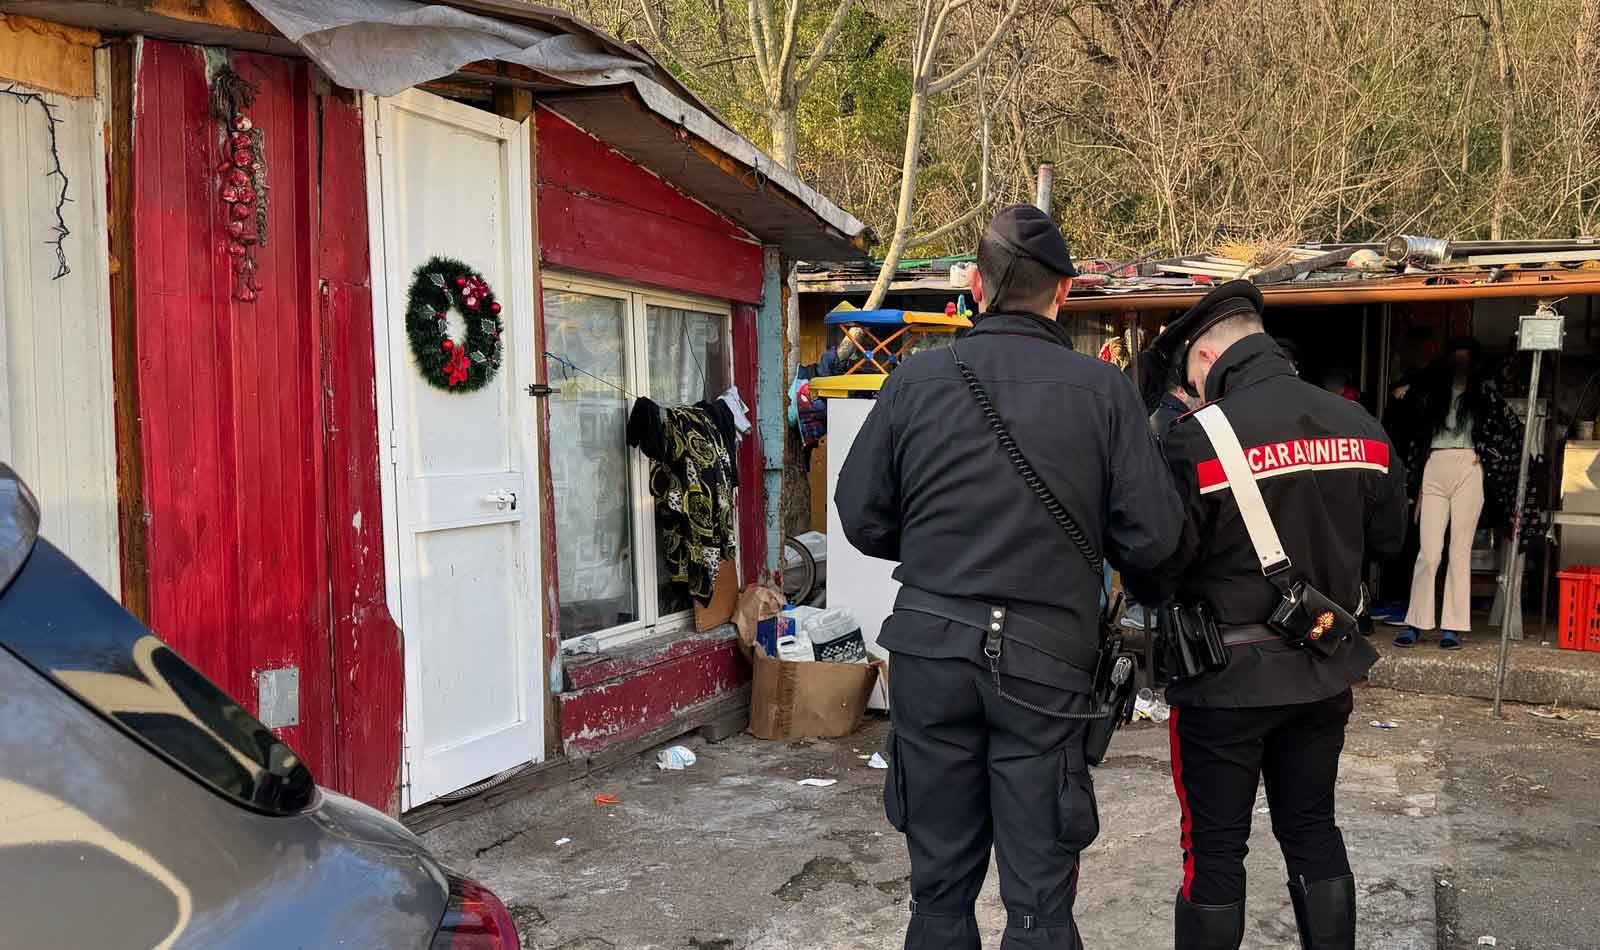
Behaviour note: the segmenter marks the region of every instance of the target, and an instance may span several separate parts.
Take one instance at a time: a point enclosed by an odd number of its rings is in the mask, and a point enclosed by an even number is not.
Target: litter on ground
[[[824,788],[830,787],[837,784],[837,779],[808,778],[807,779],[799,780],[797,784],[807,787]]]
[[[659,770],[682,770],[694,765],[697,760],[695,753],[686,747],[679,745],[662,750],[657,757],[657,765]]]

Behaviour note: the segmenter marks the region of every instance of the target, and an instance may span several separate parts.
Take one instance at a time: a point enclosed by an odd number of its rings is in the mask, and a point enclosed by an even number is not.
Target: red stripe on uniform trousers
[[[1185,900],[1190,900],[1190,894],[1195,872],[1192,848],[1192,818],[1183,781],[1180,742],[1178,728],[1179,708],[1173,707],[1170,712],[1169,733],[1171,750],[1171,770],[1181,813],[1181,827],[1180,844],[1184,854],[1181,892]]]

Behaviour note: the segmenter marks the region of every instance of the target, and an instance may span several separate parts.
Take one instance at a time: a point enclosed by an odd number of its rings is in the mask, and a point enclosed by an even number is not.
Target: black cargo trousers
[[[895,652],[891,658],[889,683],[892,723],[885,801],[889,823],[906,835],[911,864],[911,914],[905,950],[979,950],[981,943],[973,910],[988,869],[991,845],[998,851],[1001,895],[1009,917],[1001,946],[1006,950],[1078,950],[1081,945],[1072,912],[1078,886],[1078,854],[1097,837],[1099,826],[1093,783],[1082,752],[1088,723],[1049,717],[998,696],[988,669],[968,659],[932,659]],[[1052,711],[1083,712],[1091,707],[1090,697],[1008,676],[1003,681],[1005,692]]]

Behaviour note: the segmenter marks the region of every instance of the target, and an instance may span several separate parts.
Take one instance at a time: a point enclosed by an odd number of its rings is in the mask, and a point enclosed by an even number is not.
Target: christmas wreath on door
[[[503,356],[501,306],[483,277],[460,260],[433,256],[416,270],[407,301],[406,324],[410,346],[425,379],[433,386],[451,392],[470,392],[482,387],[491,380],[501,366]],[[449,315],[453,309],[464,319],[466,331],[461,340],[452,336]]]

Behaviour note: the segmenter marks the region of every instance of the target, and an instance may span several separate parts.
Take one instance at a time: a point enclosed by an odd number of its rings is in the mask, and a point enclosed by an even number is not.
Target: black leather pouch
[[[1267,623],[1290,644],[1308,649],[1324,658],[1333,656],[1345,639],[1357,633],[1358,623],[1355,616],[1322,593],[1302,580],[1290,583],[1282,589],[1283,597]]]

